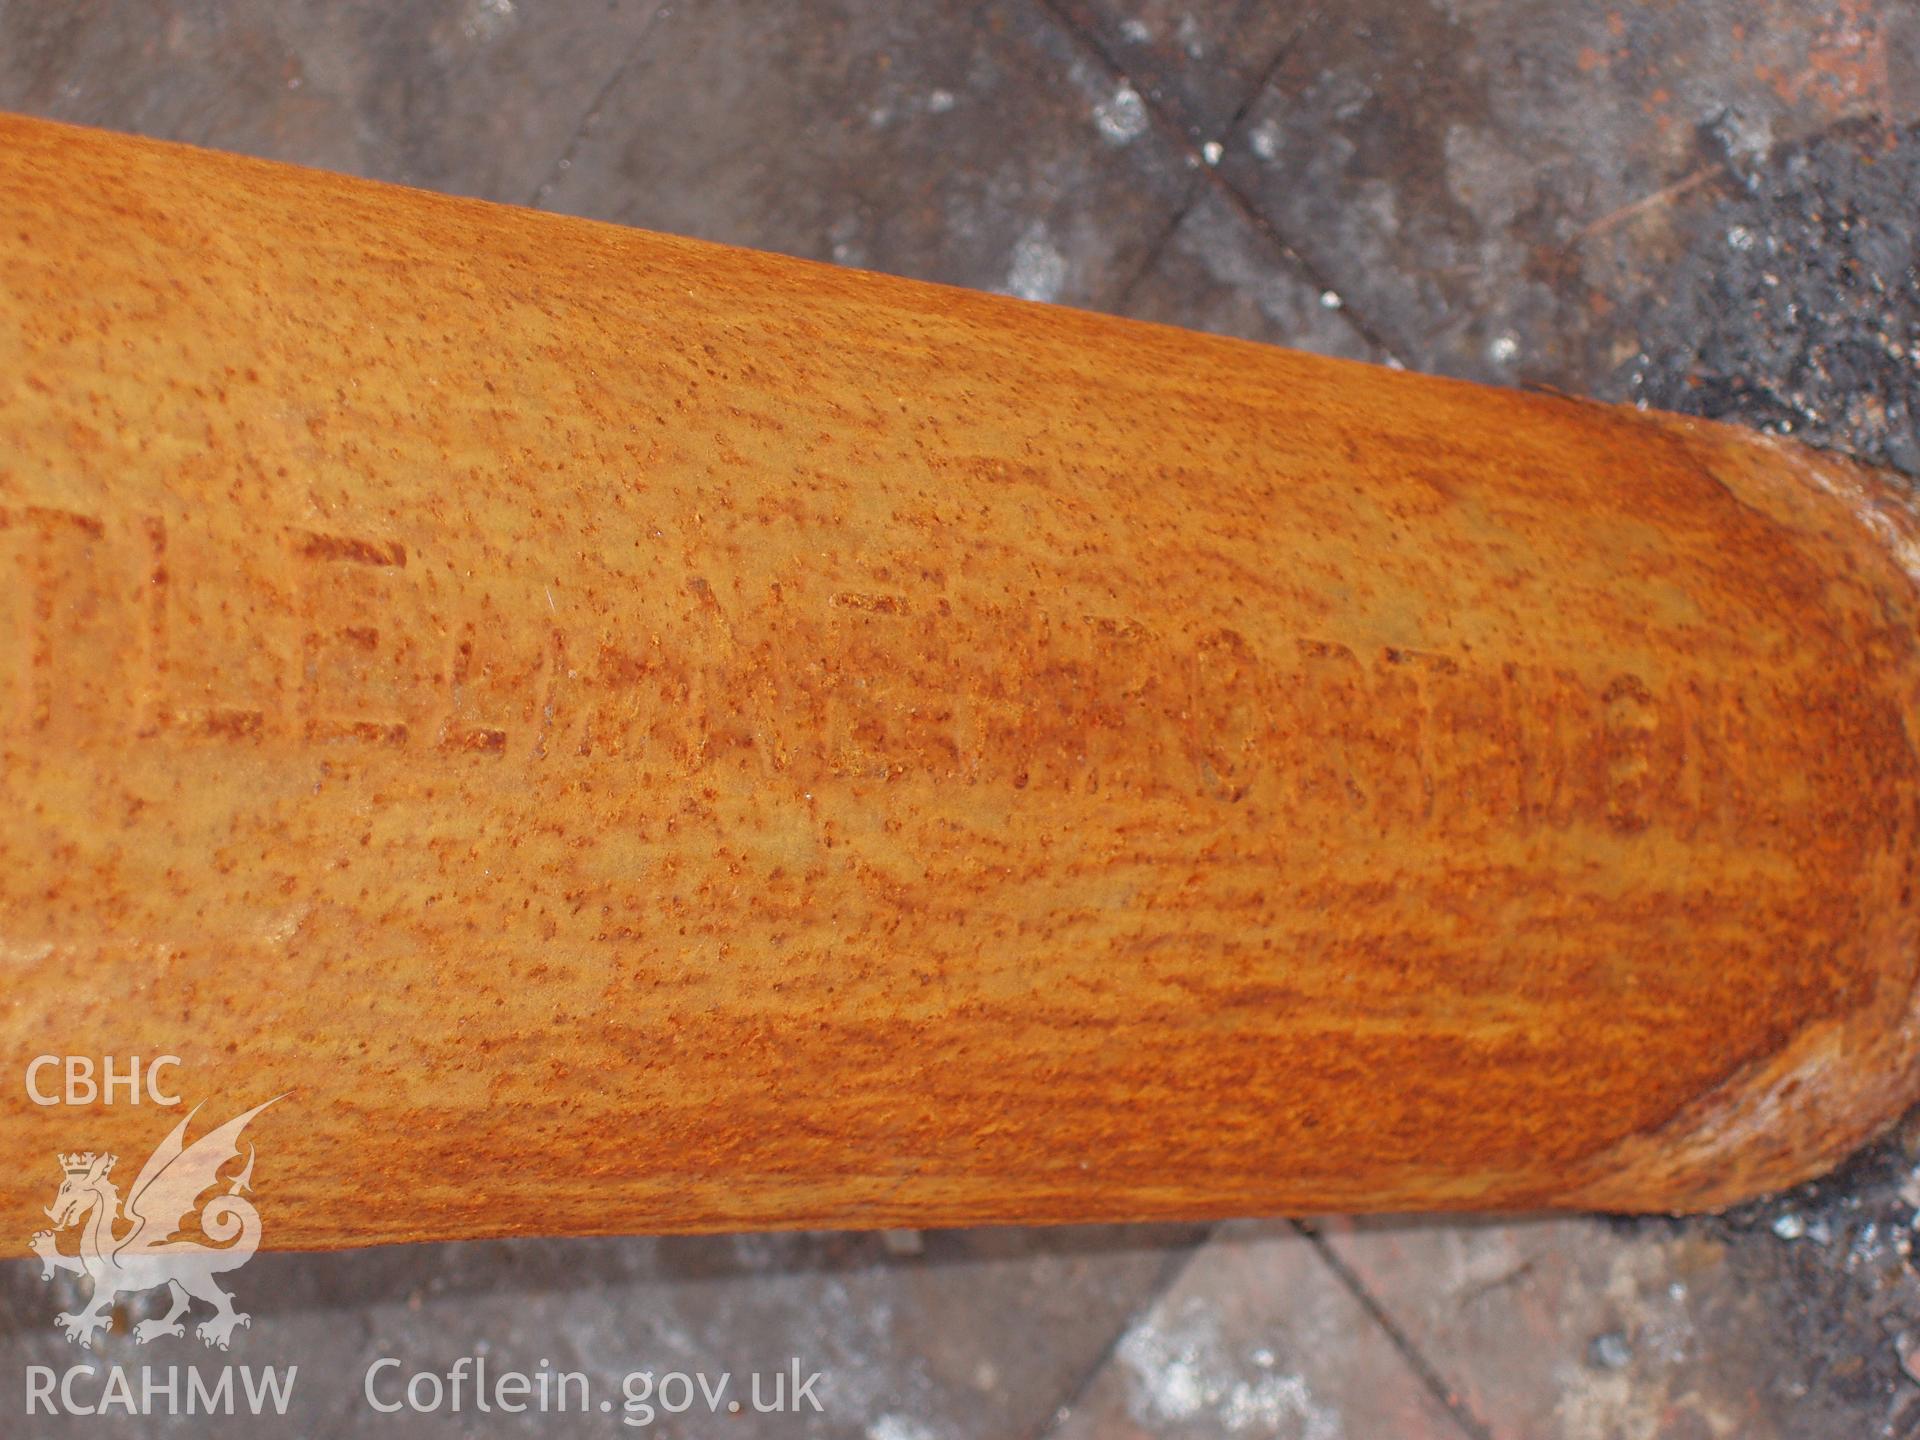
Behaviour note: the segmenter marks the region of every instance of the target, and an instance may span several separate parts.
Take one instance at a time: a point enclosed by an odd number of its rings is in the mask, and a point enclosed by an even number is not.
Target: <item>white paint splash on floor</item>
[[[1049,302],[1057,300],[1063,289],[1068,271],[1066,258],[1054,244],[1044,222],[1035,221],[1014,246],[1004,288],[1007,293],[1024,299]]]
[[[903,1415],[889,1413],[881,1416],[866,1427],[865,1434],[866,1440],[939,1440],[934,1432],[919,1422]]]
[[[1109,98],[1096,104],[1093,109],[1095,124],[1103,138],[1109,143],[1118,146],[1128,145],[1148,129],[1149,119],[1143,98],[1130,84],[1122,83]]]
[[[498,38],[514,26],[517,19],[513,0],[469,0],[461,21],[461,27],[467,38],[477,43],[486,43]]]
[[[1169,1315],[1156,1310],[1124,1337],[1115,1354],[1125,1368],[1129,1386],[1128,1411],[1134,1422],[1150,1430],[1170,1424],[1204,1419],[1232,1434],[1252,1433],[1280,1440],[1344,1440],[1345,1431],[1338,1411],[1318,1401],[1302,1375],[1285,1373],[1244,1375],[1242,1366],[1223,1341],[1217,1319],[1196,1296]]]

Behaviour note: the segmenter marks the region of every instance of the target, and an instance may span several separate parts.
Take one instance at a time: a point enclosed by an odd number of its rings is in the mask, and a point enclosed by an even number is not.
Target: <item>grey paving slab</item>
[[[1196,180],[1181,143],[1151,122],[1143,99],[1048,12],[1032,5],[884,6],[848,0],[779,7],[749,0],[705,0],[665,15],[605,97],[542,203],[599,218],[1045,300],[1100,307],[1139,271]]]
[[[1238,1222],[1225,1226],[1120,1338],[1110,1359],[1048,1431],[1050,1440],[1133,1440],[1146,1437],[1260,1436],[1276,1440],[1343,1440],[1347,1437],[1390,1437],[1394,1440],[1473,1440],[1303,1235],[1284,1222]]]
[[[1306,4],[1243,0],[1052,0],[1053,8],[1127,75],[1150,102],[1158,105],[1195,147],[1223,141],[1311,10]]]
[[[1349,320],[1340,297],[1315,285],[1277,244],[1216,188],[1205,188],[1116,308],[1128,316],[1353,359],[1381,361],[1383,355]]]
[[[0,3],[0,108],[217,147],[484,198],[526,203],[557,163],[594,98],[644,36],[658,0],[460,0],[437,4],[392,4],[377,0],[154,0],[136,5],[87,0],[77,4]]]
[[[987,1440],[1029,1432],[1070,1398],[1121,1329],[1205,1232],[1199,1226],[931,1232],[916,1257],[893,1256],[878,1235],[802,1234],[654,1240],[530,1241],[412,1247],[324,1256],[260,1256],[231,1280],[252,1322],[223,1356],[184,1338],[133,1344],[130,1327],[152,1308],[139,1300],[92,1355],[69,1346],[52,1326],[54,1310],[75,1300],[66,1282],[42,1283],[37,1263],[0,1264],[7,1327],[0,1331],[0,1415],[24,1416],[28,1366],[101,1365],[101,1376],[72,1382],[78,1403],[100,1405],[107,1366],[146,1367],[196,1366],[211,1386],[221,1364],[297,1367],[285,1424],[188,1416],[47,1418],[35,1434],[77,1424],[107,1435],[499,1436],[647,1433]],[[462,1357],[484,1357],[492,1372],[584,1374],[587,1404],[516,1415],[478,1412],[469,1364],[463,1409],[453,1410],[449,1377]],[[679,1390],[648,1391],[629,1375],[732,1377],[714,1415],[696,1379],[691,1410],[674,1415]],[[772,1401],[774,1372],[795,1373],[818,1380],[785,1413],[756,1413],[751,1376],[762,1376],[761,1401]],[[406,1388],[420,1372],[442,1377],[442,1402],[430,1411],[409,1405]]]
[[[1865,1284],[1829,1305],[1810,1306],[1807,1283],[1781,1264],[1784,1241],[1768,1230],[1731,1231],[1713,1223],[1627,1222],[1575,1218],[1518,1222],[1320,1222],[1330,1249],[1426,1361],[1489,1440],[1583,1440],[1595,1436],[1647,1437],[1651,1440],[1812,1440],[1909,1434],[1920,1414],[1898,1368],[1894,1342],[1875,1321]],[[1903,1264],[1884,1243],[1877,1261],[1861,1249],[1852,1264]]]
[[[1315,10],[1226,148],[1221,170],[1410,366],[1493,380],[1540,379],[1576,389],[1617,362],[1614,311],[1662,285],[1665,267],[1684,247],[1670,225],[1676,201],[1707,198],[1775,149],[1852,118],[1913,119],[1905,0],[1861,0],[1839,7],[1807,7],[1790,0],[1710,0],[1684,6],[1627,6],[1603,0],[1358,0]]]

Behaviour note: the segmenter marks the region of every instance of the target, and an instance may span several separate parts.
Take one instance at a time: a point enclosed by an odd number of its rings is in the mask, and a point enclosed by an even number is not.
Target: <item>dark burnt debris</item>
[[[1641,327],[1642,351],[1613,378],[1626,397],[1659,408],[1731,420],[1841,450],[1920,480],[1920,202],[1920,125],[1891,129],[1858,122],[1777,151],[1764,163],[1743,172],[1731,161],[1721,204],[1700,207],[1691,220],[1692,238],[1665,294],[1649,302]]]

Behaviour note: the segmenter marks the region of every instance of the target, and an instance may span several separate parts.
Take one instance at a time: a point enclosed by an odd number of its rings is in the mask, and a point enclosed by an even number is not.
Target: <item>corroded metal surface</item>
[[[1830,1164],[1915,1093],[1915,533],[1907,513],[1863,471],[1712,425],[1466,385],[59,127],[0,122],[0,530],[5,782],[0,861],[4,1055],[173,1053],[241,1099],[292,1092],[253,1126],[273,1171],[269,1248],[487,1234],[1186,1216],[1334,1208],[1716,1205]],[[29,1230],[72,1116],[27,1115],[0,1134],[0,1223]],[[151,1120],[101,1107],[88,1143],[138,1149]]]

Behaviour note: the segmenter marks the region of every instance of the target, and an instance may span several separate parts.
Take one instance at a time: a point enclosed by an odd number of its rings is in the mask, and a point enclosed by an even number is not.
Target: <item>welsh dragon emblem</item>
[[[269,1100],[188,1144],[184,1140],[197,1105],[156,1148],[133,1181],[124,1204],[111,1175],[118,1157],[90,1152],[58,1156],[65,1177],[47,1214],[56,1228],[35,1233],[28,1247],[43,1260],[43,1280],[62,1270],[85,1274],[93,1282],[90,1302],[82,1312],[58,1314],[55,1322],[69,1341],[91,1349],[95,1333],[109,1330],[117,1297],[167,1286],[172,1305],[165,1317],[141,1321],[132,1332],[143,1345],[162,1335],[184,1336],[181,1320],[195,1298],[212,1305],[216,1313],[195,1328],[204,1344],[226,1350],[235,1327],[250,1325],[250,1316],[234,1309],[231,1295],[219,1287],[214,1277],[243,1266],[257,1250],[261,1231],[259,1214],[245,1193],[251,1189],[253,1147],[247,1144],[245,1166],[227,1182],[225,1191],[199,1205],[200,1196],[220,1183],[219,1172],[240,1154],[240,1135],[250,1121],[276,1101]],[[79,1254],[60,1253],[57,1232],[80,1226]],[[197,1213],[200,1240],[181,1234]]]

